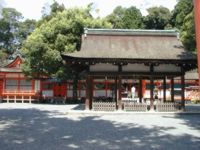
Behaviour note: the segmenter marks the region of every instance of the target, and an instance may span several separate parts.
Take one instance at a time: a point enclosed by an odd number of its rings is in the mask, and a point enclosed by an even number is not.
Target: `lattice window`
[[[22,79],[24,80],[20,80],[20,91],[31,91],[32,89],[32,81],[30,80],[26,80]]]
[[[8,90],[13,90],[11,91],[15,90],[18,90],[18,80],[16,79],[8,79],[6,80],[5,89]]]

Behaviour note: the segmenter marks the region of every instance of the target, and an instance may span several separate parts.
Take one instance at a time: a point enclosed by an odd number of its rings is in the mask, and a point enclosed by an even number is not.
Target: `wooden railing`
[[[147,104],[145,103],[129,102],[124,102],[123,104],[125,112],[126,111],[132,111],[139,112],[143,112],[147,111]]]
[[[168,102],[166,103],[157,103],[156,106],[156,111],[161,112],[174,112],[179,110],[179,104],[178,103]]]
[[[116,103],[114,102],[93,102],[92,105],[92,109],[95,111],[115,111],[116,109]]]
[[[34,101],[38,100],[38,95],[34,92],[36,91],[11,91],[5,90],[7,91],[3,91],[2,96],[3,97],[3,101],[6,101],[7,103],[12,102],[16,103],[17,102],[23,102],[21,103],[27,102],[32,103]]]

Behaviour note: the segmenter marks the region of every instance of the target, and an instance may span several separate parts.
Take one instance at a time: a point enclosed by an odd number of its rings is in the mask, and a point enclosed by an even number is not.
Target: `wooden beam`
[[[101,71],[103,72],[90,72],[91,75],[96,76],[118,76],[116,75],[125,76],[132,76],[134,75],[139,77],[143,76],[141,77],[148,77],[152,76],[162,78],[160,77],[167,76],[181,76],[181,72],[105,72]]]
[[[64,55],[62,55],[62,58],[68,63],[70,63],[74,61],[77,64],[81,62],[83,64],[87,64],[102,63],[106,63],[119,64],[126,65],[127,63],[138,64],[159,64],[182,64],[183,62],[186,63],[191,63],[193,64],[195,60],[193,59],[184,60],[164,59],[134,59],[124,58],[126,59],[120,58],[90,58],[72,57]]]

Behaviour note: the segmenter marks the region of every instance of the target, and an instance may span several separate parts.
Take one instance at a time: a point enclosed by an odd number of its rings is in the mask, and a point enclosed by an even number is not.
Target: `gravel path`
[[[147,150],[151,149],[168,150],[200,150],[200,115],[179,115],[175,114],[167,115],[136,114],[120,115],[95,115],[67,115],[65,112],[70,109],[78,107],[74,105],[45,105],[23,104],[0,104],[0,150],[68,150],[72,149],[76,150],[114,150],[112,149],[121,150]]]

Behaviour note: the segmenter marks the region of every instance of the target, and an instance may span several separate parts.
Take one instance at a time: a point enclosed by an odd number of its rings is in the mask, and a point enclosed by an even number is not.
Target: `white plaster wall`
[[[79,97],[86,97],[86,91],[85,90],[81,90],[80,93]]]
[[[10,73],[5,75],[7,76],[5,77],[10,78],[18,78],[18,74]]]
[[[127,65],[126,65],[122,67],[122,71],[127,72],[131,71],[138,72],[147,72],[151,69],[150,68],[149,66],[145,66],[144,64],[129,64]]]
[[[106,90],[94,90],[94,94],[93,92],[94,95],[92,96],[97,97],[106,96]]]
[[[73,90],[67,90],[67,97],[73,97]]]
[[[172,64],[160,64],[159,66],[155,66],[154,69],[155,72],[181,72],[181,68]]]
[[[100,63],[102,64],[97,64],[90,66],[90,71],[95,71],[99,72],[98,71],[100,72],[103,71],[101,72],[105,71],[109,72],[110,70],[110,72],[114,71],[118,71],[118,66],[110,64]]]
[[[53,90],[43,90],[42,92],[42,96],[45,97],[53,97]]]
[[[40,91],[40,80],[35,80],[35,92],[36,92]]]

